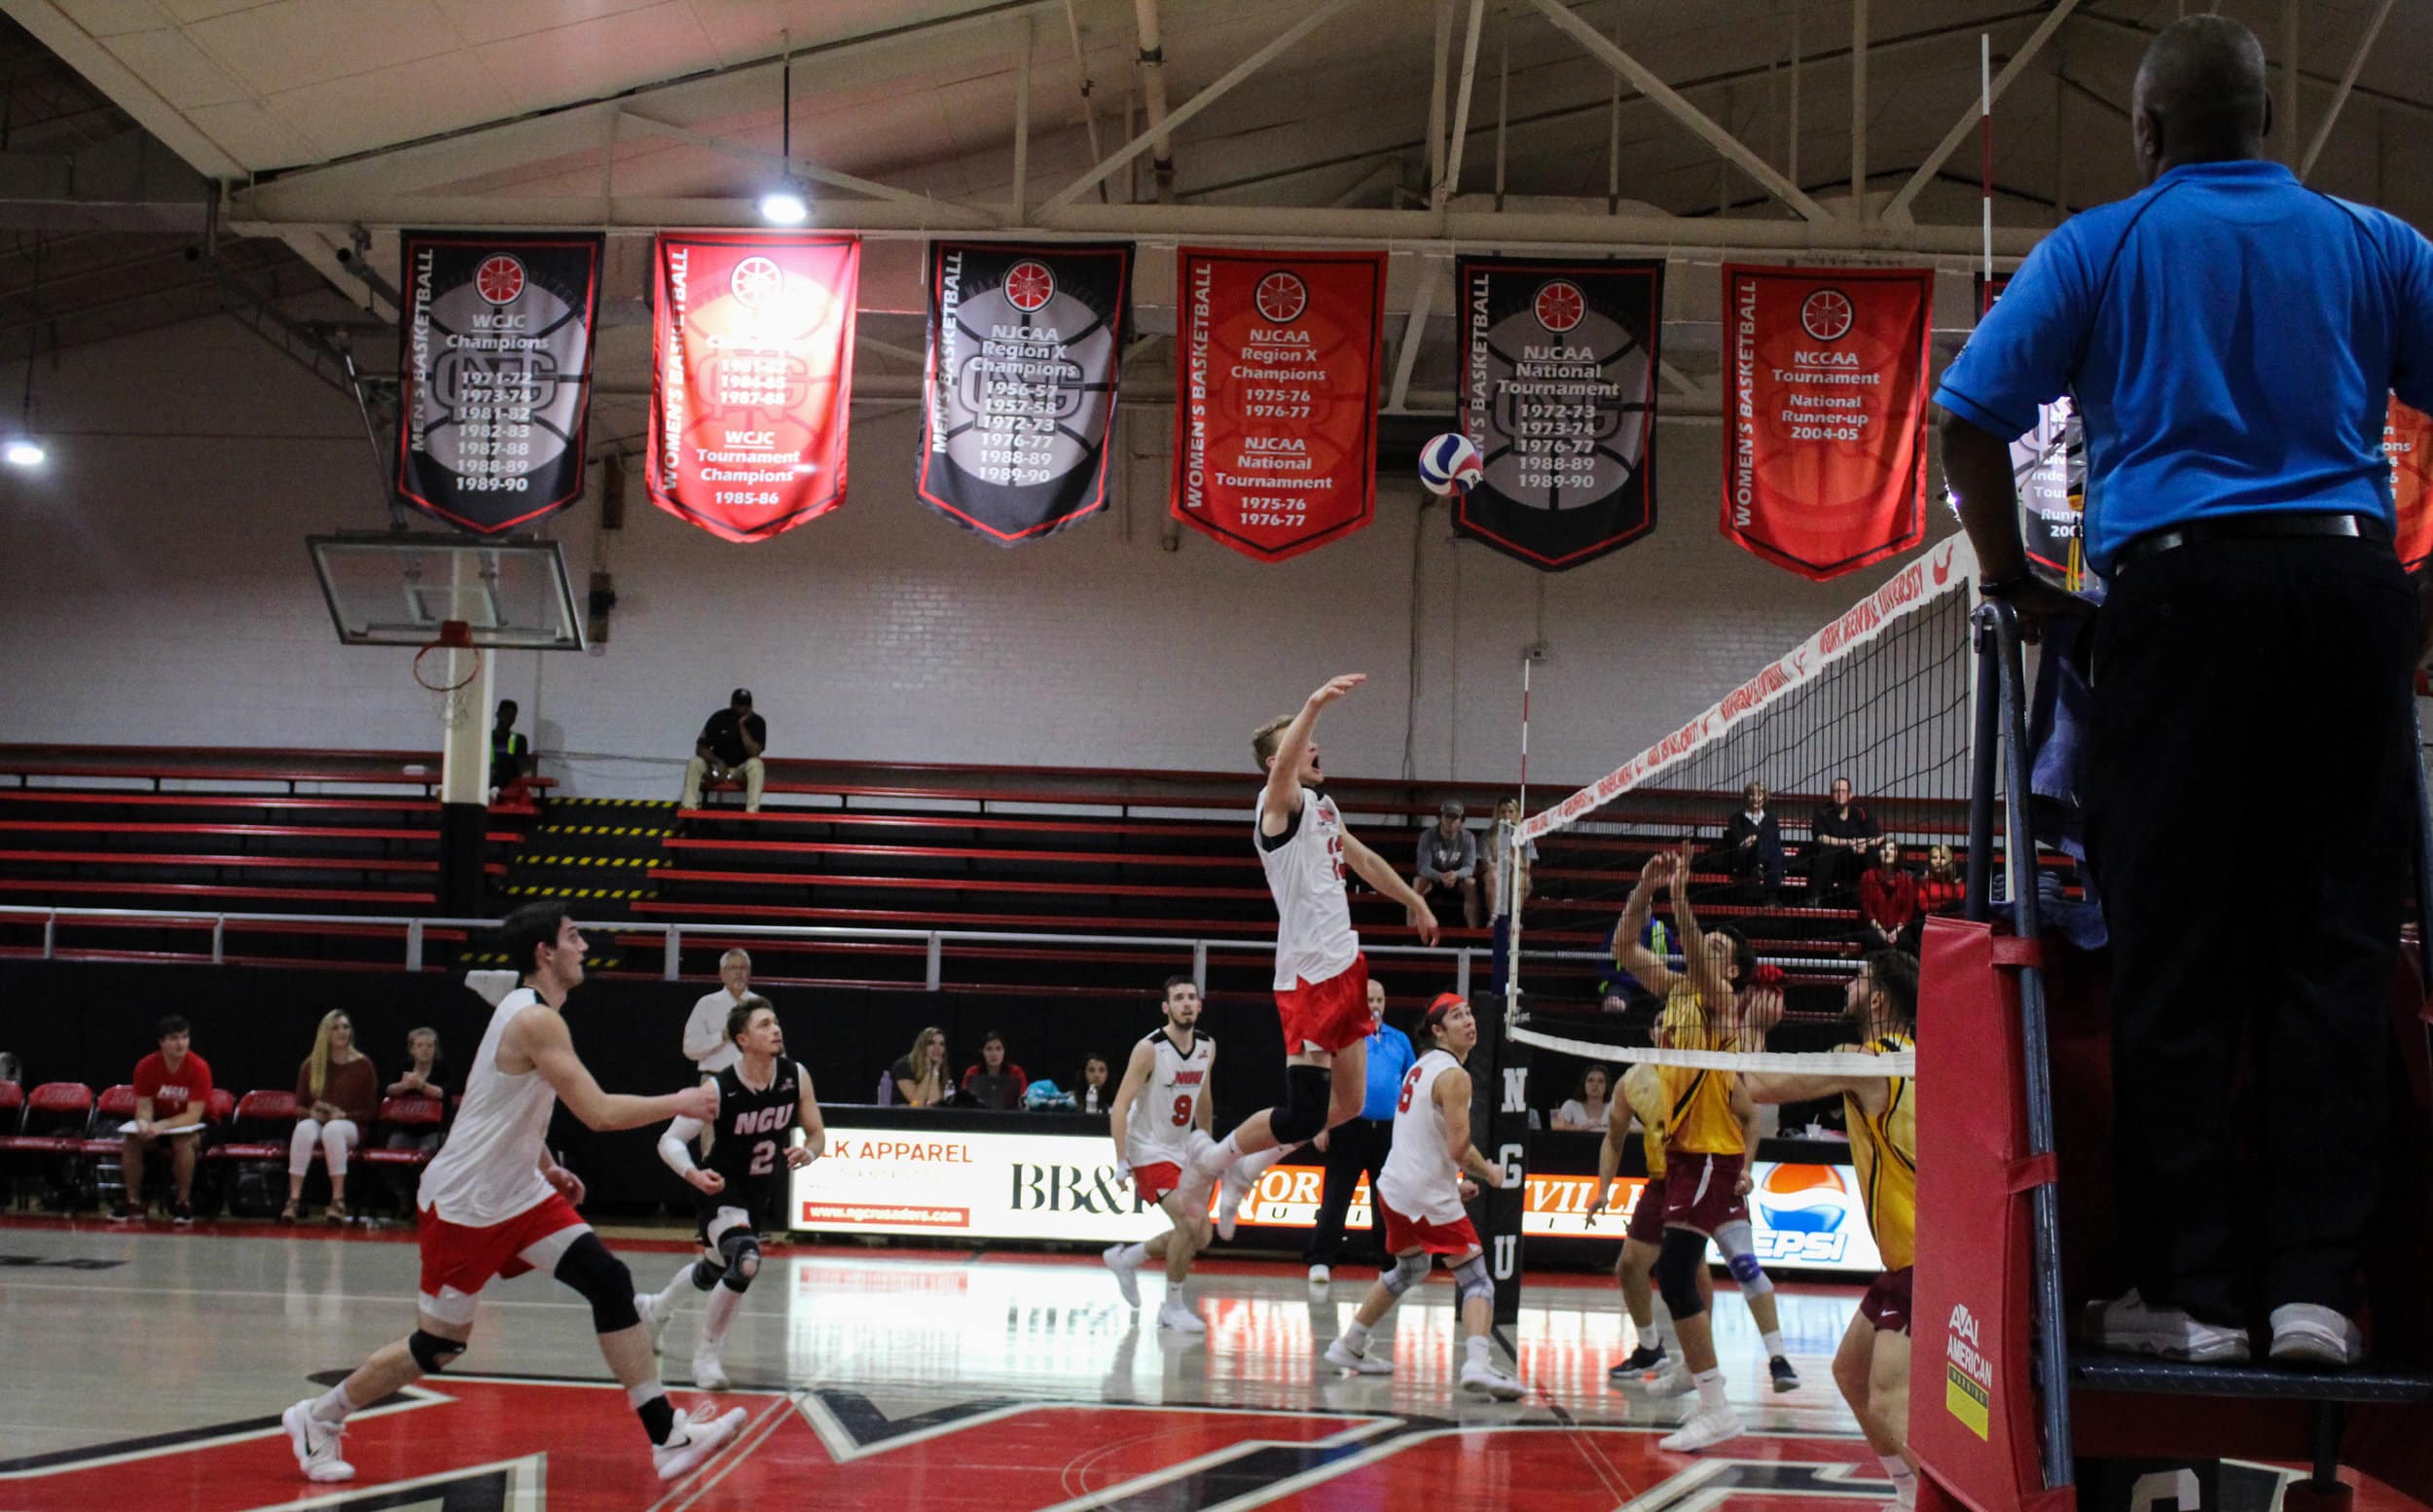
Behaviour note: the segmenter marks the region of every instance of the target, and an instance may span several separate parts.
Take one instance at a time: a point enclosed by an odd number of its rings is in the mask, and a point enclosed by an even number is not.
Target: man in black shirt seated
[[[687,765],[680,806],[688,810],[700,807],[704,780],[721,781],[740,777],[744,784],[746,812],[759,810],[766,776],[762,757],[767,738],[765,720],[754,712],[752,696],[748,689],[739,688],[732,693],[730,705],[709,715],[697,740],[696,752]]]
[[[1744,806],[1726,824],[1720,848],[1705,860],[1719,862],[1733,880],[1737,889],[1769,905],[1775,901],[1785,882],[1785,853],[1776,815],[1767,806],[1769,792],[1763,783],[1750,782],[1744,789]]]
[[[534,769],[528,739],[514,729],[520,706],[511,699],[497,702],[490,739],[491,752],[490,775],[490,786],[500,791],[502,802],[519,802],[525,794],[524,779],[533,774]]]
[[[1831,906],[1834,897],[1865,865],[1864,855],[1882,833],[1864,806],[1854,802],[1852,782],[1844,776],[1832,781],[1829,802],[1819,808],[1812,821],[1808,861],[1810,905],[1820,907]]]

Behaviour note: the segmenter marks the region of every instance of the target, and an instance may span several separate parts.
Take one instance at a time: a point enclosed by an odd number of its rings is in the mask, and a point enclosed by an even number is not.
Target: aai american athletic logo
[[[1756,1220],[1753,1236],[1760,1260],[1793,1265],[1839,1263],[1846,1255],[1852,1231],[1861,1225],[1856,1199],[1841,1169],[1828,1166],[1782,1164],[1765,1169],[1752,1195]]]

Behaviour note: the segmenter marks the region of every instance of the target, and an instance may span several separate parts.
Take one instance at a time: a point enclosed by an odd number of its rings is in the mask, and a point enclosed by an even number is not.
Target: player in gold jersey
[[[1914,1506],[1916,1484],[1906,1446],[1911,1278],[1913,1262],[1916,1180],[1915,1090],[1912,1078],[1898,1076],[1811,1076],[1752,1073],[1743,1078],[1748,1094],[1759,1102],[1796,1102],[1840,1095],[1870,1224],[1885,1268],[1870,1285],[1834,1356],[1834,1378],[1893,1484],[1899,1505]],[[1862,1043],[1839,1048],[1881,1055],[1913,1048],[1918,963],[1905,952],[1883,951],[1868,954],[1847,992],[1846,1012],[1861,1027]]]

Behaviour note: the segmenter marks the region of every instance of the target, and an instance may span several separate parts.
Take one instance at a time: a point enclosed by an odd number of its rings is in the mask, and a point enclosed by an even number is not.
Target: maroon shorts
[[[1648,1179],[1642,1188],[1630,1214],[1625,1236],[1627,1240],[1653,1245],[1661,1245],[1665,1224],[1665,1176],[1659,1175]]]
[[[1337,975],[1316,984],[1301,980],[1293,989],[1277,990],[1276,995],[1288,1056],[1300,1054],[1312,1047],[1332,1054],[1363,1041],[1374,1027],[1367,1004],[1367,969],[1364,955],[1356,954],[1354,961]]]
[[[500,1223],[477,1228],[458,1225],[440,1218],[435,1209],[422,1209],[418,1216],[421,1296],[428,1301],[442,1301],[447,1288],[468,1298],[479,1293],[492,1277],[510,1278],[531,1270],[530,1263],[519,1258],[523,1251],[563,1230],[587,1225],[562,1194],[554,1192],[544,1201]]]
[[[1741,1154],[1697,1154],[1668,1151],[1663,1221],[1666,1228],[1689,1228],[1712,1237],[1723,1225],[1748,1219],[1747,1207],[1737,1189],[1746,1160]]]
[[[1136,1190],[1144,1203],[1155,1205],[1181,1185],[1182,1172],[1179,1165],[1172,1163],[1158,1163],[1133,1169],[1133,1179]]]
[[[1387,1253],[1398,1255],[1416,1248],[1432,1255],[1459,1256],[1483,1247],[1468,1214],[1450,1223],[1438,1223],[1408,1217],[1397,1211],[1380,1198],[1374,1206],[1384,1213]]]
[[[1912,1270],[1909,1266],[1877,1274],[1860,1304],[1860,1314],[1879,1331],[1906,1334],[1910,1332]]]

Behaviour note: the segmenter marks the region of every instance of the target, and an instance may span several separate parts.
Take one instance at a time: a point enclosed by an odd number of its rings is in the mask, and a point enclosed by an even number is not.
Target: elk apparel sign
[[[646,475],[650,497],[659,507],[729,541],[763,541],[834,509],[845,497],[851,362],[855,322],[859,242],[853,236],[750,233],[662,234],[656,240],[653,282],[654,370]]]
[[[1183,248],[1179,252],[1179,364],[1171,512],[1175,519],[1247,555],[1279,561],[1358,530],[1373,519],[1379,352],[1386,266],[1384,252],[1277,253]]]
[[[1734,402],[1725,431],[1722,531],[1753,554],[1821,582],[1907,550],[1923,540],[1929,344],[1933,270],[1840,269],[1812,270],[1726,265],[1723,271],[1726,359]]]
[[[2391,465],[2391,478],[2396,513],[2396,550],[2402,565],[2412,571],[2433,554],[2433,417],[2415,410],[2392,395],[2389,399],[2382,446]]]
[[[1629,544],[1653,528],[1653,389],[1662,306],[1662,263],[1552,264],[1527,260],[1466,258],[1455,263],[1464,321],[1457,419],[1483,458],[1483,477],[1454,507],[1461,531],[1546,571],[1573,567]]]
[[[917,479],[918,496],[949,518],[1008,547],[1061,530],[1103,509],[1132,252],[1130,245],[1035,245],[933,243],[928,268],[928,327],[923,434]]]
[[[401,234],[400,416],[394,487],[397,498],[457,527],[490,535],[513,529],[574,502],[583,487],[584,436],[603,237],[590,233],[471,234],[409,231]]]

